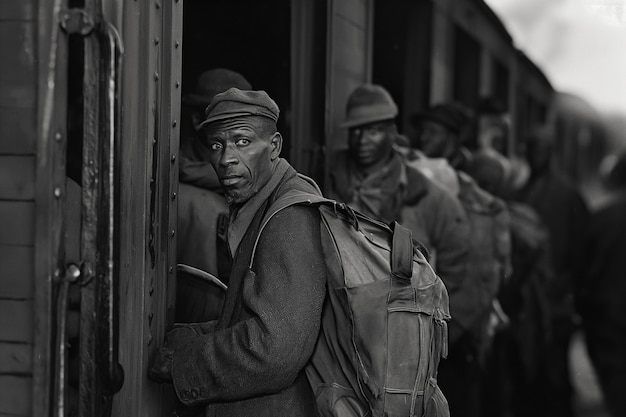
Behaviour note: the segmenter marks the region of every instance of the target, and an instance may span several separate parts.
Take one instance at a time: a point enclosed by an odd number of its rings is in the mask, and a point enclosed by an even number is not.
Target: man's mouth
[[[241,181],[243,177],[240,176],[230,175],[229,176],[225,176],[221,177],[220,182],[221,180],[222,185],[228,187],[236,185],[237,183]]]

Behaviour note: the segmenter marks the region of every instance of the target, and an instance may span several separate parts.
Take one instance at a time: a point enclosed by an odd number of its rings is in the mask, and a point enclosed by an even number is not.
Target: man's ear
[[[280,133],[279,132],[275,132],[271,138],[270,140],[270,144],[272,148],[271,155],[271,160],[275,160],[279,158],[282,147],[283,139]]]

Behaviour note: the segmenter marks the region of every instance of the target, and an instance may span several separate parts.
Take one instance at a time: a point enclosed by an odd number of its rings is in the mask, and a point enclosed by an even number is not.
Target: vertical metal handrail
[[[102,215],[106,212],[107,220],[106,243],[106,258],[103,263],[102,298],[103,315],[108,326],[106,330],[107,336],[106,368],[109,391],[111,395],[119,391],[123,385],[124,377],[123,369],[118,360],[118,286],[115,277],[119,275],[118,255],[115,240],[118,235],[118,222],[117,217],[118,211],[119,171],[117,154],[120,136],[120,108],[119,104],[120,90],[119,76],[121,71],[121,60],[123,52],[123,48],[119,34],[115,28],[110,23],[103,21],[102,26],[103,45],[106,44],[107,50],[103,52],[105,67],[104,84],[106,105],[104,111],[104,121],[102,125],[103,141],[103,154],[106,161],[103,165],[103,184]]]
[[[80,357],[78,411],[80,416],[90,417],[110,415],[112,396],[122,388],[125,373],[118,361],[118,287],[116,278],[119,274],[118,234],[118,185],[119,181],[118,152],[120,136],[120,74],[123,49],[120,37],[116,29],[103,18],[101,0],[86,1],[85,9],[72,9],[59,12],[59,25],[69,34],[78,34],[84,37],[83,106],[84,110],[83,143],[81,266],[69,265],[65,274],[59,282],[57,304],[56,362],[54,380],[54,416],[63,417],[67,414],[67,332],[68,296],[71,285],[78,285],[81,291]]]

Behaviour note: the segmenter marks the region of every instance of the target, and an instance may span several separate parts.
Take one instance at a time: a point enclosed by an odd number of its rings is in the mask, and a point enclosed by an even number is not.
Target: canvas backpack
[[[440,358],[447,356],[447,322],[450,318],[447,291],[441,279],[436,275],[412,238],[409,230],[394,222],[389,226],[359,213],[342,203],[314,194],[292,191],[282,196],[270,206],[261,224],[260,234],[271,217],[281,210],[296,204],[317,207],[320,213],[322,245],[327,266],[327,295],[322,315],[321,329],[313,355],[306,369],[307,376],[315,394],[321,416],[398,416],[449,416],[448,403],[437,384],[437,370]]]

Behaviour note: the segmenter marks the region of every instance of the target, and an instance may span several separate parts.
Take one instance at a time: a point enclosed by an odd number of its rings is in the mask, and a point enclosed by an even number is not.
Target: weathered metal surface
[[[0,154],[19,155],[29,155],[36,153],[37,125],[32,121],[36,120],[36,107],[21,108],[4,106],[0,105],[0,126],[2,126],[3,133],[0,137]]]
[[[30,299],[34,298],[34,281],[32,278],[34,275],[34,251],[32,246],[0,245],[0,277],[0,298],[11,298]]]
[[[6,156],[0,155],[0,195],[2,199],[24,201],[34,200],[35,192],[35,166],[36,162],[34,156]]]
[[[33,202],[15,201],[4,201],[0,200],[0,244],[13,245],[27,245],[32,246],[35,242],[35,226],[33,220],[35,216],[35,205]]]
[[[0,299],[0,341],[33,343],[33,331],[32,327],[33,317],[33,300],[5,299]]]
[[[0,387],[3,387],[0,391],[0,415],[5,416],[27,416],[31,415],[32,392],[31,393],[32,378],[12,375],[0,375]]]
[[[32,344],[24,343],[4,343],[0,342],[0,374],[25,375],[23,376],[29,375],[32,369]]]

